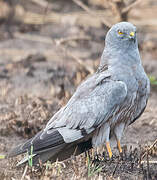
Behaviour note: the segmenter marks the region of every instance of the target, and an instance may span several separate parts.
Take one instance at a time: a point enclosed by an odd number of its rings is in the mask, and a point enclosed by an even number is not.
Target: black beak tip
[[[136,41],[136,38],[135,37],[131,37],[129,38],[131,42],[132,40],[135,44]]]

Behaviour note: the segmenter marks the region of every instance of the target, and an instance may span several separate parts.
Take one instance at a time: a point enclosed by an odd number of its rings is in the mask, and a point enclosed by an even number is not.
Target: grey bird
[[[128,22],[121,22],[112,26],[106,35],[105,46],[98,69],[95,73],[84,81],[77,89],[66,105],[59,110],[49,121],[44,129],[23,144],[16,147],[10,152],[9,157],[28,152],[30,153],[31,146],[33,149],[32,156],[34,166],[40,162],[44,163],[48,160],[54,162],[57,160],[63,160],[68,158],[72,155],[77,155],[93,147],[106,144],[106,147],[110,158],[112,157],[112,153],[110,144],[112,140],[117,146],[120,153],[122,152],[120,141],[124,130],[137,119],[141,116],[146,106],[150,90],[150,83],[148,78],[141,63],[136,34],[136,27]],[[27,163],[29,157],[27,155],[19,164]]]

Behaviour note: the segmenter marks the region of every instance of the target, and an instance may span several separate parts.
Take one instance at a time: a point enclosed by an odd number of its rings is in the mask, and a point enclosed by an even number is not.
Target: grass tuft
[[[4,155],[0,155],[0,159],[5,159],[6,156]]]

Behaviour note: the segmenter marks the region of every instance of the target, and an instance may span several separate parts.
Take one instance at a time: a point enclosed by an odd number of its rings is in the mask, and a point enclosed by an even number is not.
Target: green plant
[[[28,152],[28,163],[31,168],[33,165],[33,145],[31,145],[30,156]]]
[[[148,75],[151,85],[157,85],[157,79],[154,77],[156,76]]]
[[[87,153],[87,157],[88,171],[88,177],[90,177],[99,172],[102,170],[103,166],[102,166],[99,164],[97,165],[93,163],[89,156],[88,151]]]

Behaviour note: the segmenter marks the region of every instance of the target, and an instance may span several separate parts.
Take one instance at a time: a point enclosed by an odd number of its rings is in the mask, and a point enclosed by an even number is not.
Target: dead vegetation
[[[157,114],[156,102],[157,56],[157,36],[156,32],[157,28],[156,17],[157,5],[155,1],[126,0],[90,0],[86,1],[76,0],[59,1],[33,0],[24,1],[10,0],[0,2],[0,37],[1,41],[0,46],[0,147],[0,176],[2,180],[33,179],[33,180],[40,179],[44,180],[57,179],[106,179],[113,180],[118,179],[122,180],[129,179],[153,180],[157,179],[157,129],[156,112]],[[20,158],[10,159],[3,159],[2,155],[7,153],[13,145],[27,138],[31,137],[39,131],[59,108],[66,103],[73,93],[80,82],[97,69],[104,44],[104,40],[105,34],[110,26],[119,21],[131,21],[139,28],[139,42],[145,68],[150,77],[152,84],[152,91],[149,103],[144,115],[125,134],[123,141],[123,157],[118,156],[115,150],[113,160],[109,160],[104,148],[100,148],[96,150],[91,150],[86,156],[83,154],[77,157],[73,157],[65,162],[47,163],[36,168],[25,167],[17,168],[16,163]]]

